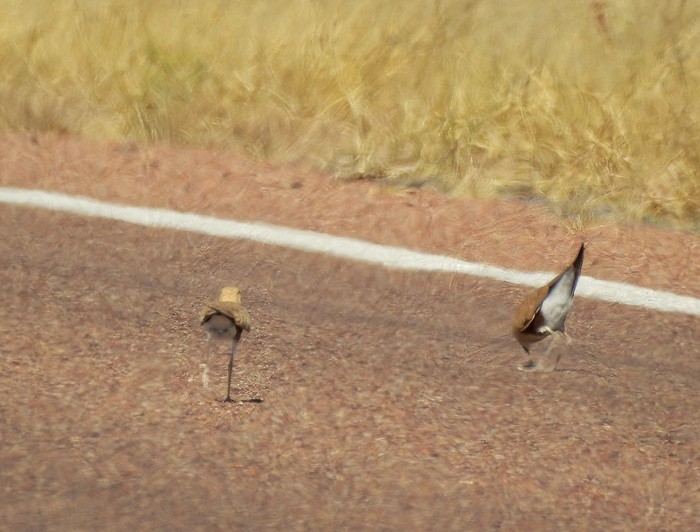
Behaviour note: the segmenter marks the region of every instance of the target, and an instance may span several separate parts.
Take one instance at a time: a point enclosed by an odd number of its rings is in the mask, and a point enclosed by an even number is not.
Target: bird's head
[[[239,288],[234,286],[230,286],[222,289],[219,297],[219,301],[226,301],[238,303],[241,303],[241,293]]]

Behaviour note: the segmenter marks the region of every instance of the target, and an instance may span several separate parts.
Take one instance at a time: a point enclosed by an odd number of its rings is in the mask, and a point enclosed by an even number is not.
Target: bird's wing
[[[547,321],[566,315],[572,304],[574,294],[581,271],[583,260],[584,244],[582,244],[576,258],[569,267],[568,267],[550,283],[548,292],[541,306],[541,312],[547,317]]]
[[[199,319],[201,325],[202,324],[209,320],[211,317],[217,313],[217,311],[208,304],[202,309]]]
[[[514,333],[523,332],[531,325],[540,312],[550,314],[553,306],[560,312],[568,312],[582,267],[585,245],[582,243],[577,256],[573,263],[547,284],[530,293],[517,309],[512,325]]]
[[[549,285],[544,286],[532,291],[522,302],[516,311],[513,322],[513,326],[514,332],[521,332],[528,328],[535,318],[541,307],[541,303],[549,289]]]
[[[550,292],[556,288],[562,278],[566,276],[567,277],[566,282],[570,296],[573,297],[581,271],[583,261],[585,245],[581,244],[579,251],[574,261],[555,278],[548,285]],[[570,278],[570,273],[573,273],[573,278]]]
[[[246,309],[240,303],[225,301],[211,301],[204,308],[200,316],[200,324],[204,323],[213,316],[219,314],[223,315],[233,320],[236,325],[247,331],[250,331],[251,325],[250,317]]]

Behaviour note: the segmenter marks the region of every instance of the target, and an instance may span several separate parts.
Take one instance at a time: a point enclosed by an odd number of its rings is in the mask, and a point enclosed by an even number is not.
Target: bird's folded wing
[[[548,284],[536,290],[532,291],[522,302],[516,311],[512,325],[514,331],[520,332],[525,330],[532,322],[536,316],[540,308],[541,303],[549,288]]]
[[[250,331],[251,325],[250,317],[246,309],[240,304],[235,302],[221,301],[212,301],[207,304],[200,315],[200,323],[203,323],[215,315],[218,314],[224,315],[234,321],[234,323],[246,331]]]

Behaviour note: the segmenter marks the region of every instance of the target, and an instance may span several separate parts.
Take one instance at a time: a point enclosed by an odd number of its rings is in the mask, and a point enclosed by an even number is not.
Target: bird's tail
[[[582,243],[578,253],[572,264],[575,274],[575,278],[571,290],[571,294],[573,295],[580,275],[584,258],[585,243]]]

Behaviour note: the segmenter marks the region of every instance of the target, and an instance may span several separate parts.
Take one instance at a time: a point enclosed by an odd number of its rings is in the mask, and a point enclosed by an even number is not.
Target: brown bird
[[[578,253],[572,264],[546,285],[532,292],[520,305],[516,311],[512,326],[514,336],[519,342],[525,351],[529,354],[531,345],[542,340],[556,332],[566,336],[565,327],[565,320],[572,305],[574,294],[583,263],[585,245],[582,243]],[[526,364],[520,365],[519,369],[528,371],[542,369],[538,364],[530,360]],[[560,355],[556,359],[553,367],[546,369],[553,371],[559,361]],[[545,354],[545,358],[549,353],[554,342],[551,343]]]
[[[242,304],[240,291],[237,287],[231,286],[223,288],[217,301],[210,301],[203,309],[200,316],[200,324],[206,328],[210,338],[225,339],[232,339],[232,345],[228,369],[228,384],[225,402],[233,402],[230,396],[231,380],[234,356],[243,331],[250,331],[251,324],[249,314]]]

